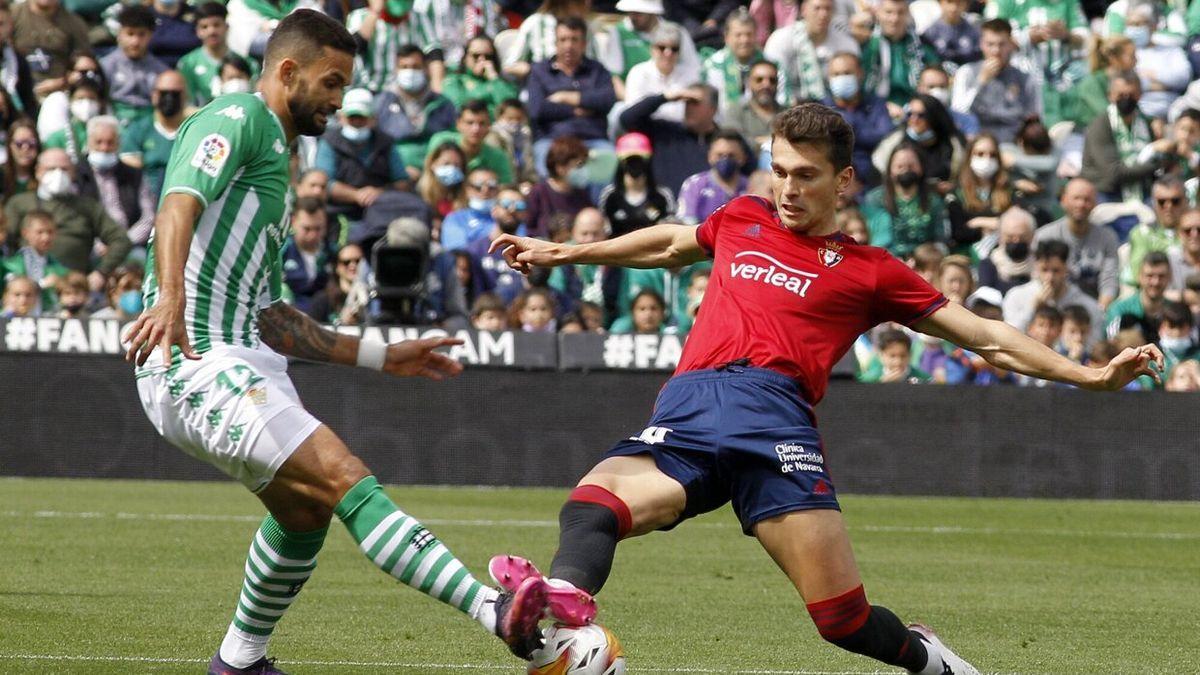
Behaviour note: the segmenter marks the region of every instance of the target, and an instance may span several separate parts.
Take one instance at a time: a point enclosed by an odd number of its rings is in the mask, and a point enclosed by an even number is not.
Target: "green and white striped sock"
[[[221,658],[229,665],[240,668],[248,666],[264,656],[269,638],[274,628],[310,576],[316,565],[316,557],[324,542],[328,528],[310,532],[296,533],[285,529],[269,514],[262,523],[251,544],[245,567],[245,576],[236,612],[220,649]]]
[[[475,618],[491,633],[495,628],[494,602],[498,592],[478,582],[467,569],[440,541],[419,522],[399,509],[386,495],[374,476],[368,476],[351,488],[334,510],[365,554],[381,569],[406,584]]]

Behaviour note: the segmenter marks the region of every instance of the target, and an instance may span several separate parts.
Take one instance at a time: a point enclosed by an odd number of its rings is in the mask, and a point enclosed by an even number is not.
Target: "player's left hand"
[[[1162,385],[1161,373],[1165,366],[1163,353],[1156,345],[1150,344],[1134,348],[1126,348],[1110,361],[1101,374],[1098,389],[1114,391],[1120,389],[1138,377],[1144,375],[1150,376],[1157,384]]]
[[[396,376],[419,376],[438,381],[461,374],[463,367],[459,362],[433,350],[441,347],[461,345],[463,340],[455,338],[425,338],[399,342],[388,345],[383,371]]]

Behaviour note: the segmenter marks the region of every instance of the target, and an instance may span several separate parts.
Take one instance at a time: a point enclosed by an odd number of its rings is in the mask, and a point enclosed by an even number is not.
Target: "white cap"
[[[987,286],[983,286],[979,288],[966,299],[966,306],[973,309],[978,302],[983,302],[996,307],[1003,307],[1003,296],[1002,292],[995,288]]]
[[[344,94],[341,111],[344,115],[351,116],[363,116],[368,117],[373,116],[373,95],[369,90],[362,88],[355,88],[348,91]]]
[[[652,14],[661,16],[665,13],[662,0],[619,0],[614,8],[619,12]]]

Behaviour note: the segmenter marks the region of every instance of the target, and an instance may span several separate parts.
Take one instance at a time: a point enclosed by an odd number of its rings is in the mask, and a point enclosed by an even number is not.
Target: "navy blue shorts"
[[[780,514],[809,509],[840,509],[832,482],[826,469],[822,442],[814,423],[811,408],[801,397],[792,379],[771,370],[731,365],[722,368],[688,372],[670,379],[661,391],[646,430],[612,446],[605,457],[651,454],[660,470],[683,485],[688,501],[680,521],[716,509],[730,501],[746,535],[757,522]]]

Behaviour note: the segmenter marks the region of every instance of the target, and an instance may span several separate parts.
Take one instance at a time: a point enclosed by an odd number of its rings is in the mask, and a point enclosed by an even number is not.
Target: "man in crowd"
[[[752,150],[757,150],[770,141],[770,125],[776,114],[782,111],[783,107],[778,101],[778,68],[774,63],[764,60],[759,60],[750,67],[748,75],[749,96],[733,102],[724,117],[725,126],[738,132],[751,144]]]
[[[709,147],[708,157],[709,169],[694,175],[685,180],[680,190],[678,201],[678,217],[688,224],[698,224],[706,219],[712,212],[732,199],[745,193],[747,188],[747,178],[739,171],[746,161],[743,139],[735,130],[720,130],[714,135]]]
[[[27,61],[34,85],[34,90],[39,101],[52,92],[65,89],[71,55],[79,51],[91,50],[87,26],[79,16],[62,6],[61,0],[29,0],[15,5],[12,12],[13,26],[12,44],[16,51]]]
[[[718,129],[715,119],[718,107],[718,92],[708,84],[697,84],[684,89],[646,97],[625,109],[620,116],[620,124],[624,129],[643,133],[654,140],[654,154],[651,160],[653,172],[659,184],[677,194],[684,180],[690,175],[706,169],[708,148]],[[654,118],[653,113],[666,102],[685,101],[685,111],[683,124]]]
[[[1124,284],[1133,286],[1136,282],[1137,272],[1145,255],[1153,251],[1165,252],[1179,241],[1178,230],[1181,216],[1188,207],[1185,188],[1177,176],[1168,175],[1157,179],[1153,184],[1151,190],[1151,204],[1155,214],[1154,222],[1139,223],[1130,230],[1128,238],[1129,250],[1126,266],[1121,272],[1121,280]]]
[[[1000,19],[991,19],[982,25],[982,60],[964,65],[956,71],[951,101],[952,108],[960,113],[974,115],[979,121],[981,131],[993,134],[1000,143],[1012,143],[1020,125],[1030,113],[1041,109],[1041,90],[1035,79],[1012,64],[1014,46],[1010,22]]]
[[[1023,332],[1027,329],[1037,308],[1044,305],[1060,308],[1076,305],[1084,306],[1092,317],[1092,339],[1101,339],[1103,328],[1102,311],[1098,303],[1068,279],[1069,246],[1061,241],[1052,240],[1043,242],[1035,251],[1034,276],[1028,283],[1012,288],[1006,295],[1003,302],[1003,320]]]
[[[153,114],[130,123],[123,133],[120,155],[121,161],[143,170],[152,198],[157,200],[161,190],[169,157],[178,131],[186,115],[184,104],[187,95],[185,80],[178,71],[170,70],[161,73],[155,80],[150,99],[153,109]]]
[[[1096,299],[1102,308],[1107,307],[1119,295],[1118,262],[1118,239],[1110,228],[1093,225],[1089,217],[1096,204],[1096,191],[1094,186],[1084,178],[1076,178],[1069,181],[1063,190],[1061,200],[1064,216],[1036,231],[1033,241],[1034,250],[1043,242],[1054,240],[1066,243],[1070,250],[1068,264],[1069,278],[1086,293]]]
[[[1167,252],[1172,271],[1171,291],[1183,291],[1188,278],[1200,274],[1200,210],[1194,209],[1189,209],[1181,216],[1178,229],[1179,237],[1179,243],[1171,247]]]
[[[456,210],[447,215],[441,227],[441,246],[448,251],[464,249],[475,240],[486,237],[496,225],[493,213],[500,187],[496,173],[485,166],[469,171],[465,185],[465,191],[467,198],[467,207]]]
[[[879,29],[862,48],[862,61],[865,73],[865,88],[895,106],[894,113],[899,113],[899,107],[908,102],[916,92],[916,85],[920,73],[926,66],[937,63],[938,59],[932,48],[921,42],[910,27],[911,18],[906,0],[882,0],[876,11]]]
[[[872,154],[881,141],[893,131],[894,125],[886,100],[862,89],[863,75],[859,57],[848,51],[834,56],[829,65],[830,98],[825,102],[839,112],[855,132],[853,160],[856,175],[867,187],[879,184],[880,177],[871,160]]]
[[[460,107],[455,130],[442,131],[433,135],[428,144],[430,151],[447,141],[456,142],[463,151],[467,160],[467,171],[483,167],[493,170],[500,181],[507,184],[513,181],[513,162],[500,148],[485,142],[492,126],[487,103],[481,100],[469,100]]]
[[[844,25],[834,22],[835,0],[807,0],[800,5],[800,19],[775,30],[766,42],[764,53],[767,58],[780,65],[780,85],[787,103],[811,100],[824,100],[828,94],[826,74],[831,61],[836,54],[844,52],[859,55],[859,46]]]
[[[146,6],[134,4],[123,7],[118,16],[120,27],[117,37],[118,48],[101,59],[101,65],[110,85],[109,95],[116,115],[126,125],[151,116],[154,109],[152,95],[157,85],[157,77],[169,67],[147,51],[156,23],[154,11]]]
[[[624,99],[623,82],[633,66],[650,59],[651,35],[658,26],[665,23],[678,26],[662,18],[664,11],[662,0],[620,0],[616,5],[616,10],[625,14],[624,18],[609,30],[605,48],[599,59],[606,69],[612,74],[615,91],[618,99]],[[681,33],[679,67],[692,72],[700,72],[700,62],[695,46],[689,34],[680,27]]]
[[[339,116],[340,124],[327,130],[318,144],[315,165],[331,177],[329,189],[330,201],[334,211],[353,221],[363,220],[364,209],[371,207],[385,190],[392,189],[402,190],[408,186],[408,176],[391,137],[375,128],[373,97],[369,90],[358,88],[346,92]]]
[[[409,177],[414,181],[419,177],[430,139],[435,133],[453,128],[455,124],[456,112],[453,102],[430,88],[427,55],[416,45],[402,45],[397,52],[395,79],[375,98],[374,107],[377,128],[394,140]]]
[[[136,246],[145,246],[150,236],[156,205],[144,173],[118,160],[120,144],[120,126],[116,116],[102,115],[89,120],[87,124],[87,160],[78,165],[76,182],[81,196],[100,202],[109,216],[127,231],[131,243]]]
[[[324,290],[329,280],[330,264],[334,254],[327,241],[327,215],[322,201],[312,197],[297,198],[293,207],[291,221],[292,235],[285,244],[281,255],[283,262],[283,279],[290,291],[292,304],[300,311],[308,313],[314,295]]]
[[[1132,325],[1140,326],[1146,339],[1153,341],[1157,340],[1159,324],[1161,320],[1166,290],[1171,286],[1171,266],[1166,254],[1159,251],[1152,251],[1144,256],[1141,263],[1137,280],[1139,289],[1137,293],[1127,296],[1112,303],[1108,308],[1106,316],[1108,334],[1113,337],[1121,330]]]

